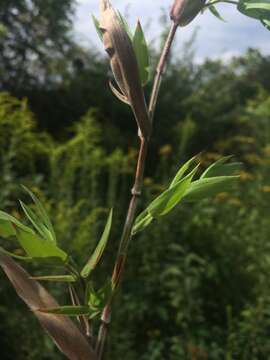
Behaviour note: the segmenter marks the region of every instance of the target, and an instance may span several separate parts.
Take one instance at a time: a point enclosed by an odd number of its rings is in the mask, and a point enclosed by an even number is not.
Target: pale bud
[[[105,49],[110,57],[110,62],[116,83],[121,91],[121,94],[115,88],[114,92],[123,101],[127,102],[131,107],[135,116],[140,132],[141,136],[149,138],[151,126],[140,77],[137,60],[131,41],[126,31],[120,22],[118,14],[115,11],[108,0],[101,0],[100,5],[101,14],[100,27],[103,33],[103,41]]]
[[[185,26],[189,24],[202,10],[205,4],[206,0],[175,0],[171,10],[170,16],[172,20],[180,26]]]

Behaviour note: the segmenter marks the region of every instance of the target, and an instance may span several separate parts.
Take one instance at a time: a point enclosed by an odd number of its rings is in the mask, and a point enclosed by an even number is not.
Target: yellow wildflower
[[[151,186],[153,183],[153,179],[149,177],[148,177],[144,179],[144,185],[147,186]]]
[[[254,179],[254,175],[250,173],[243,170],[244,171],[240,171],[239,176],[240,174],[240,180],[243,181],[247,181],[252,180]]]
[[[250,154],[245,155],[245,160],[252,164],[257,165],[255,164],[260,164],[262,163],[262,159],[261,158],[258,154],[254,153],[250,153]]]
[[[159,153],[162,157],[163,156],[169,155],[172,151],[172,146],[168,144],[163,146],[159,149]]]
[[[235,197],[231,198],[230,198],[228,202],[229,204],[234,206],[238,206],[238,207],[242,205],[242,202],[237,198],[233,198]]]
[[[253,144],[256,143],[256,139],[252,137],[246,136],[235,136],[234,139],[234,141],[241,143],[249,144]]]
[[[220,192],[222,193],[217,194],[215,198],[216,201],[218,202],[222,202],[226,201],[227,197],[228,199],[229,194],[226,192]]]
[[[269,144],[265,146],[263,150],[263,151],[266,156],[270,156],[270,144]]]

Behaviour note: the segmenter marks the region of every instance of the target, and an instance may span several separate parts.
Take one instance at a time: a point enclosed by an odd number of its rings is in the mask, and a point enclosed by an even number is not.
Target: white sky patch
[[[203,15],[199,15],[188,27],[181,28],[177,35],[176,48],[189,39],[195,30],[199,27],[195,45],[196,50],[195,55],[197,59],[203,59],[207,57],[220,57],[226,59],[231,56],[243,53],[249,48],[259,48],[264,54],[270,54],[270,32],[263,27],[261,23],[255,20],[244,16],[237,11],[234,5],[225,4],[217,6],[221,14],[227,22],[220,21],[207,11]],[[162,30],[162,26],[159,21],[162,9],[168,12],[173,0],[112,0],[113,5],[124,14],[128,16],[129,22],[133,27],[138,17],[146,30],[146,35],[149,42],[153,41],[158,38]],[[101,50],[102,46],[98,38],[91,19],[91,14],[95,14],[98,18],[99,6],[99,0],[78,0],[77,12],[75,22],[75,29],[78,40],[86,46],[94,46]]]

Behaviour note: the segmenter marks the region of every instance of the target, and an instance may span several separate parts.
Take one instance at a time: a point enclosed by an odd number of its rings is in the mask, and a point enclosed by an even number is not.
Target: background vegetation
[[[192,49],[188,43],[183,54],[172,60],[162,88],[146,175],[142,207],[160,192],[182,162],[198,152],[205,167],[222,155],[234,154],[243,164],[239,186],[231,193],[223,193],[196,206],[182,205],[161,223],[157,223],[135,238],[131,247],[127,272],[121,294],[121,306],[116,305],[107,358],[133,360],[184,360],[217,359],[269,360],[270,296],[269,278],[270,268],[270,68],[270,58],[253,49],[229,62],[207,60],[199,65],[193,62]],[[1,209],[12,212],[17,217],[21,216],[15,199],[25,197],[19,185],[24,184],[34,190],[46,204],[54,221],[57,236],[63,247],[72,252],[79,263],[84,264],[102,231],[108,208],[115,206],[115,215],[113,233],[101,267],[95,274],[97,280],[105,281],[112,264],[127,204],[136,157],[135,125],[131,118],[129,110],[111,96],[106,77],[107,62],[93,50],[86,50],[75,44],[70,32],[73,7],[72,1],[8,0],[0,3],[0,188]],[[31,360],[62,359],[36,321],[17,297],[2,273],[0,279],[0,337],[1,359]],[[14,251],[14,244],[0,240],[1,245]],[[153,49],[153,65],[157,55]]]

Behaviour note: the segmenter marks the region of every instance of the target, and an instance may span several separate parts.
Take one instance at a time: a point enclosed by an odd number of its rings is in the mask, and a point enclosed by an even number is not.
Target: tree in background
[[[34,85],[47,83],[49,81],[59,81],[58,71],[64,56],[69,56],[72,42],[70,35],[74,5],[74,0],[63,0],[59,1],[51,0],[46,1],[40,0],[1,0],[0,6],[0,89],[4,90],[15,91],[22,88],[25,89]]]

